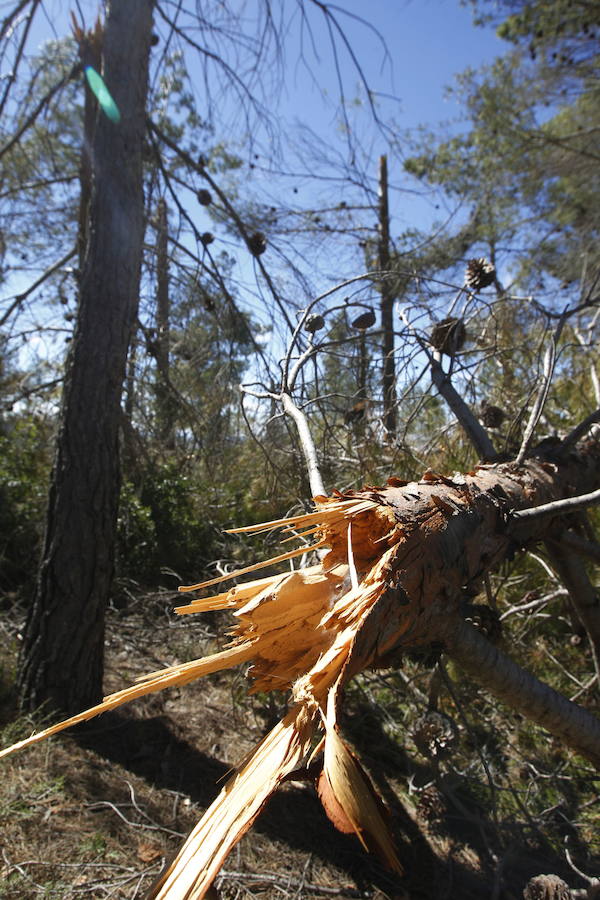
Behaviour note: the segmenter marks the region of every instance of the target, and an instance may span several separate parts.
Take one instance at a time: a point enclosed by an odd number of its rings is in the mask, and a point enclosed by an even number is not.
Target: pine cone
[[[447,805],[443,795],[436,786],[431,784],[422,790],[419,795],[417,809],[419,817],[427,822],[431,825],[441,823],[446,815],[447,811]]]
[[[485,427],[492,428],[499,428],[506,418],[506,414],[500,407],[486,403],[487,401],[482,402],[482,413],[481,418]]]
[[[318,314],[312,314],[307,317],[304,323],[304,330],[312,334],[322,329],[325,325],[325,321],[322,315]]]
[[[429,711],[416,722],[411,735],[418,750],[425,756],[435,759],[442,759],[450,755],[458,736],[456,726],[451,718],[445,714],[434,711]]]
[[[523,893],[524,900],[570,900],[572,895],[568,885],[560,878],[554,874],[536,876],[529,881]]]
[[[206,189],[200,189],[197,193],[197,197],[200,204],[206,206],[210,205],[212,202],[212,196],[210,192]]]
[[[267,242],[265,236],[260,232],[256,232],[249,237],[247,243],[248,248],[252,254],[257,257],[264,253],[267,248]]]
[[[376,323],[376,315],[373,309],[370,308],[366,311],[358,315],[351,323],[351,327],[358,330],[366,330]]]
[[[465,275],[465,285],[472,290],[477,291],[493,284],[496,274],[494,265],[483,257],[470,259],[467,264]]]
[[[430,339],[431,345],[440,352],[453,357],[464,345],[466,338],[466,329],[463,320],[455,317],[448,317],[435,324],[431,332]]]

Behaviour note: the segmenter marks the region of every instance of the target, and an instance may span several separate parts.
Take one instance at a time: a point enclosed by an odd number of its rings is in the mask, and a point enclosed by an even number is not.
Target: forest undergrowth
[[[394,668],[368,673],[354,680],[347,692],[342,725],[388,805],[405,875],[392,877],[349,836],[338,833],[326,818],[312,784],[302,780],[284,785],[233,854],[215,883],[222,898],[341,897],[390,898],[520,898],[529,877],[552,871],[574,887],[586,884],[581,875],[600,875],[599,786],[591,768],[539,729],[504,709],[444,660],[413,658]],[[0,786],[0,896],[9,900],[32,898],[141,898],[218,792],[225,777],[284,712],[286,698],[275,694],[248,696],[244,672],[222,672],[181,689],[156,694],[93,721],[86,728],[32,748],[5,761]],[[126,608],[111,608],[107,621],[106,692],[122,689],[144,673],[214,651],[227,641],[227,615],[220,613],[180,618],[172,613],[178,595],[168,592],[131,594]],[[535,643],[540,674],[560,688],[585,693],[586,649],[565,618],[553,614],[528,590],[526,572],[513,587],[522,597],[504,609],[513,652],[524,642]],[[40,727],[44,718],[18,715],[13,685],[23,611],[18,602],[5,597],[0,614],[0,724],[4,746]]]

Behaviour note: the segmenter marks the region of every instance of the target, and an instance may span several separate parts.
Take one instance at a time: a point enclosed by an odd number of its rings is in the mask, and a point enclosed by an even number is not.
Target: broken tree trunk
[[[207,812],[151,894],[154,898],[199,898],[205,894],[228,853],[253,822],[271,793],[298,765],[320,762],[319,795],[330,818],[341,830],[354,832],[366,848],[376,851],[391,869],[401,870],[382,808],[366,774],[339,734],[337,723],[343,688],[352,676],[368,667],[388,665],[408,649],[442,643],[451,656],[497,695],[600,767],[600,721],[585,710],[561,696],[511,661],[461,617],[461,596],[477,593],[486,574],[526,545],[545,538],[555,523],[552,516],[518,517],[513,512],[584,494],[600,486],[600,442],[590,441],[573,450],[534,453],[526,462],[482,465],[469,474],[446,477],[427,471],[418,483],[390,479],[386,486],[316,498],[316,512],[238,530],[255,531],[289,527],[315,538],[312,548],[327,549],[318,565],[243,583],[215,596],[196,599],[177,611],[182,614],[229,608],[237,619],[230,647],[212,656],[149,674],[132,687],[107,697],[101,704],[1,752],[0,757],[136,697],[170,686],[188,683],[206,674],[247,661],[253,691],[290,690],[292,709],[245,760]],[[183,590],[203,589],[307,552],[305,545],[267,561]],[[557,506],[557,517],[565,515],[564,506]]]

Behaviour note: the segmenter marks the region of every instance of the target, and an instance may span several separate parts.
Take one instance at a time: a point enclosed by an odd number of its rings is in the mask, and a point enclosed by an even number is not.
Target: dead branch
[[[294,402],[289,392],[282,392],[281,401],[284,410],[295,422],[301,446],[304,454],[308,472],[311,491],[313,497],[326,495],[325,489],[319,467],[316,448],[304,413]]]
[[[566,436],[562,442],[562,449],[565,450],[574,445],[583,438],[584,438],[593,424],[600,422],[600,409],[597,409],[589,415],[580,423]]]
[[[182,148],[172,141],[156,123],[148,119],[148,128],[187,165],[190,170],[196,172],[204,178],[218,197],[234,223],[241,237],[248,247],[251,242],[251,237],[246,226],[227,196],[207,170],[205,166],[197,162]],[[294,332],[294,328],[285,305],[268,271],[259,256],[255,256],[256,263],[268,286],[270,293],[290,331]]]
[[[27,288],[14,297],[13,301],[0,320],[0,328],[4,325],[14,310],[18,308],[21,303],[47,279],[69,261],[76,254],[77,249],[73,248],[60,259],[54,262]]]
[[[582,555],[597,563],[600,563],[600,544],[595,541],[586,540],[573,532],[569,531],[564,531],[561,536],[561,543],[573,550],[580,555]]]
[[[224,881],[238,881],[248,883],[255,887],[263,885],[273,885],[285,892],[298,887],[296,880],[281,874],[260,872],[256,873],[227,870],[222,870],[218,879],[219,885]],[[348,898],[364,898],[364,892],[348,885],[343,885],[339,887],[334,887],[312,883],[302,880],[301,885],[302,892],[326,896]]]
[[[600,682],[600,600],[597,589],[593,586],[585,569],[576,555],[564,546],[560,538],[546,541],[546,545],[552,565],[554,566],[568,592],[577,616],[584,627],[589,639],[596,673]]]
[[[440,630],[447,653],[471,676],[509,706],[544,728],[600,767],[600,721],[590,713],[570,701],[507,657],[500,649],[489,642],[472,626],[458,617],[448,621]]]
[[[544,356],[543,371],[537,396],[532,409],[529,419],[525,428],[521,445],[515,460],[516,464],[522,464],[530,445],[533,435],[543,411],[550,387],[555,367],[557,346],[567,315],[567,310],[565,310],[558,322]]]
[[[444,372],[440,361],[439,354],[434,354],[431,363],[432,381],[438,391],[445,400],[461,425],[481,460],[491,460],[496,458],[497,454],[493,444],[486,431],[466,403],[453,386],[450,375]]]
[[[521,510],[511,511],[510,516],[513,521],[521,522],[551,518],[571,513],[600,503],[600,489],[589,493],[554,501],[537,507],[533,507]]]
[[[408,329],[414,336],[429,359],[432,382],[440,394],[445,400],[462,427],[481,460],[492,460],[497,458],[497,452],[486,430],[460,395],[452,383],[451,374],[444,372],[441,361],[441,353],[438,349],[433,352],[423,340],[419,337],[404,311],[401,316]]]
[[[0,159],[14,147],[17,145],[23,135],[36,121],[38,117],[59,90],[67,85],[74,73],[70,72],[52,86],[40,100],[36,106],[20,127],[0,149]]]

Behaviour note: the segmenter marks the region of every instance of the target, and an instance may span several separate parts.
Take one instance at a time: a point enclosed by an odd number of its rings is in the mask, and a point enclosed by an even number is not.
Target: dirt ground
[[[226,671],[184,688],[153,695],[91,722],[84,730],[60,736],[0,762],[0,897],[4,900],[35,898],[141,898],[220,789],[228,772],[274,723],[284,709],[284,698],[248,697],[243,673]],[[380,682],[364,681],[348,697],[343,727],[389,806],[405,875],[392,876],[352,838],[337,832],[325,816],[311,783],[287,783],[268,805],[251,830],[229,857],[216,883],[221,898],[388,898],[392,900],[467,900],[520,898],[529,876],[552,871],[577,882],[564,853],[526,805],[509,821],[498,822],[498,809],[486,809],[486,792],[477,792],[474,778],[468,791],[460,767],[442,769],[397,738],[395,730],[401,707],[382,706]],[[105,687],[107,693],[128,686],[138,675],[213,651],[225,643],[227,620],[219,614],[180,618],[171,613],[178,597],[167,592],[131,598],[125,609],[109,611]],[[12,688],[23,610],[6,599],[0,609],[0,720],[2,747],[30,733],[44,721],[17,716]],[[598,791],[586,795],[587,813],[600,812]],[[559,803],[555,815],[567,815]]]

